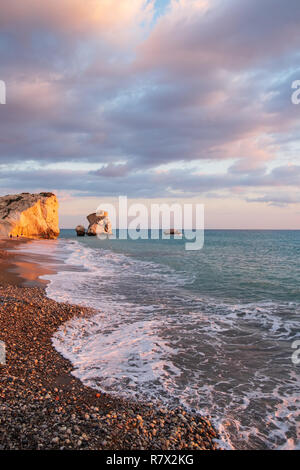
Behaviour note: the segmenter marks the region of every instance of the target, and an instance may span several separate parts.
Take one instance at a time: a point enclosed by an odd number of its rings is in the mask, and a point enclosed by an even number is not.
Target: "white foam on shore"
[[[295,303],[263,302],[230,305],[207,297],[199,297],[184,291],[184,286],[191,282],[189,275],[155,263],[141,261],[125,255],[107,250],[90,248],[76,241],[60,240],[57,244],[56,255],[76,271],[60,270],[57,274],[43,276],[51,281],[47,288],[47,295],[55,300],[92,307],[99,311],[93,318],[73,319],[62,326],[53,338],[53,344],[60,353],[72,362],[75,376],[91,387],[130,399],[159,400],[171,405],[181,404],[211,416],[228,448],[270,448],[299,447],[299,434],[300,380],[288,357],[289,343],[298,336],[299,305]],[[33,249],[33,243],[27,249]]]
[[[140,322],[125,325],[111,326],[100,314],[93,317],[92,321],[83,321],[78,319],[61,328],[53,338],[53,345],[76,366],[74,375],[82,380],[87,385],[104,390],[108,390],[112,393],[128,397],[128,390],[137,400],[139,396],[139,386],[146,386],[151,388],[151,384],[157,380],[162,380],[165,374],[167,380],[170,373],[177,374],[181,372],[173,366],[170,370],[168,361],[163,359],[166,352],[174,352],[154,333],[159,325],[152,321]],[[165,367],[168,367],[168,372],[164,373]]]

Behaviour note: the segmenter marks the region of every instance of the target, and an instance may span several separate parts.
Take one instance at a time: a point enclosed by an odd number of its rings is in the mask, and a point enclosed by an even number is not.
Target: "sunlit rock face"
[[[108,235],[112,234],[112,226],[107,212],[103,211],[99,211],[101,212],[97,213],[90,214],[87,218],[89,223],[88,231],[87,232],[88,236],[95,236],[104,234]]]
[[[37,194],[21,193],[22,194],[8,195],[0,198],[0,237],[22,237],[40,239],[38,238],[49,239],[54,239],[58,237],[59,233],[58,201],[55,195],[51,193],[41,193]]]

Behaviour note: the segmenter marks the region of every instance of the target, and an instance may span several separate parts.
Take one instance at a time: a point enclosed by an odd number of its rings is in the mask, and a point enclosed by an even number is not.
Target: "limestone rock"
[[[87,216],[88,223],[89,221],[90,226],[94,224],[96,224],[103,218],[102,215],[98,215],[95,213],[93,213]]]
[[[87,218],[89,222],[89,225],[87,233],[90,236],[95,236],[105,234],[109,235],[112,234],[112,228],[110,220],[108,216],[108,212],[101,211],[100,212],[96,214],[97,213],[90,214]]]
[[[77,236],[85,236],[85,230],[84,226],[80,225],[78,225],[75,229],[77,233]]]
[[[5,237],[18,237],[54,239],[59,235],[58,214],[58,202],[56,196],[51,193],[41,193],[37,194],[21,193],[22,194],[8,195],[0,198],[0,236]]]
[[[178,230],[173,228],[165,231],[164,230],[164,234],[167,235],[183,235],[181,234],[183,233]]]
[[[89,225],[87,232],[87,235],[90,236],[96,236],[97,234],[98,224],[94,223],[96,224],[93,224]]]

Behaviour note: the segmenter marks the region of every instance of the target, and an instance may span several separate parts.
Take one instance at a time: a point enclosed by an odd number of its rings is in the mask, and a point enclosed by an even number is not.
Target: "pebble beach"
[[[1,240],[0,245],[0,339],[6,345],[6,363],[0,366],[0,449],[31,449],[132,450],[218,450],[218,436],[209,419],[179,408],[170,409],[151,403],[131,402],[116,398],[85,386],[72,375],[72,365],[55,350],[52,344],[52,336],[62,324],[74,317],[81,317],[95,314],[92,310],[74,305],[58,303],[46,297],[44,285],[38,280],[39,268],[29,270],[24,261],[20,262],[20,255],[7,251],[16,242],[8,240]],[[35,272],[35,276],[30,277],[30,288],[26,276],[28,272]]]

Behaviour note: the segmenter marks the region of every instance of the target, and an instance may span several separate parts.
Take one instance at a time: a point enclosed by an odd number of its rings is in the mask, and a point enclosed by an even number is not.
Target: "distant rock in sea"
[[[37,194],[24,193],[0,197],[0,237],[23,237],[39,239],[53,239],[57,238],[59,234],[58,215],[58,200],[54,194],[45,192]]]
[[[172,228],[173,229],[165,230],[164,233],[166,235],[182,235],[182,231],[181,233],[179,230]]]
[[[87,217],[89,224],[88,230],[87,233],[89,236],[93,236],[105,234],[109,235],[112,234],[112,228],[110,220],[108,216],[108,213],[104,211],[100,211],[100,212],[96,214],[96,213],[91,214]]]
[[[80,236],[85,236],[85,227],[81,225],[78,225],[75,229],[75,230],[77,234],[77,236],[82,237]]]

